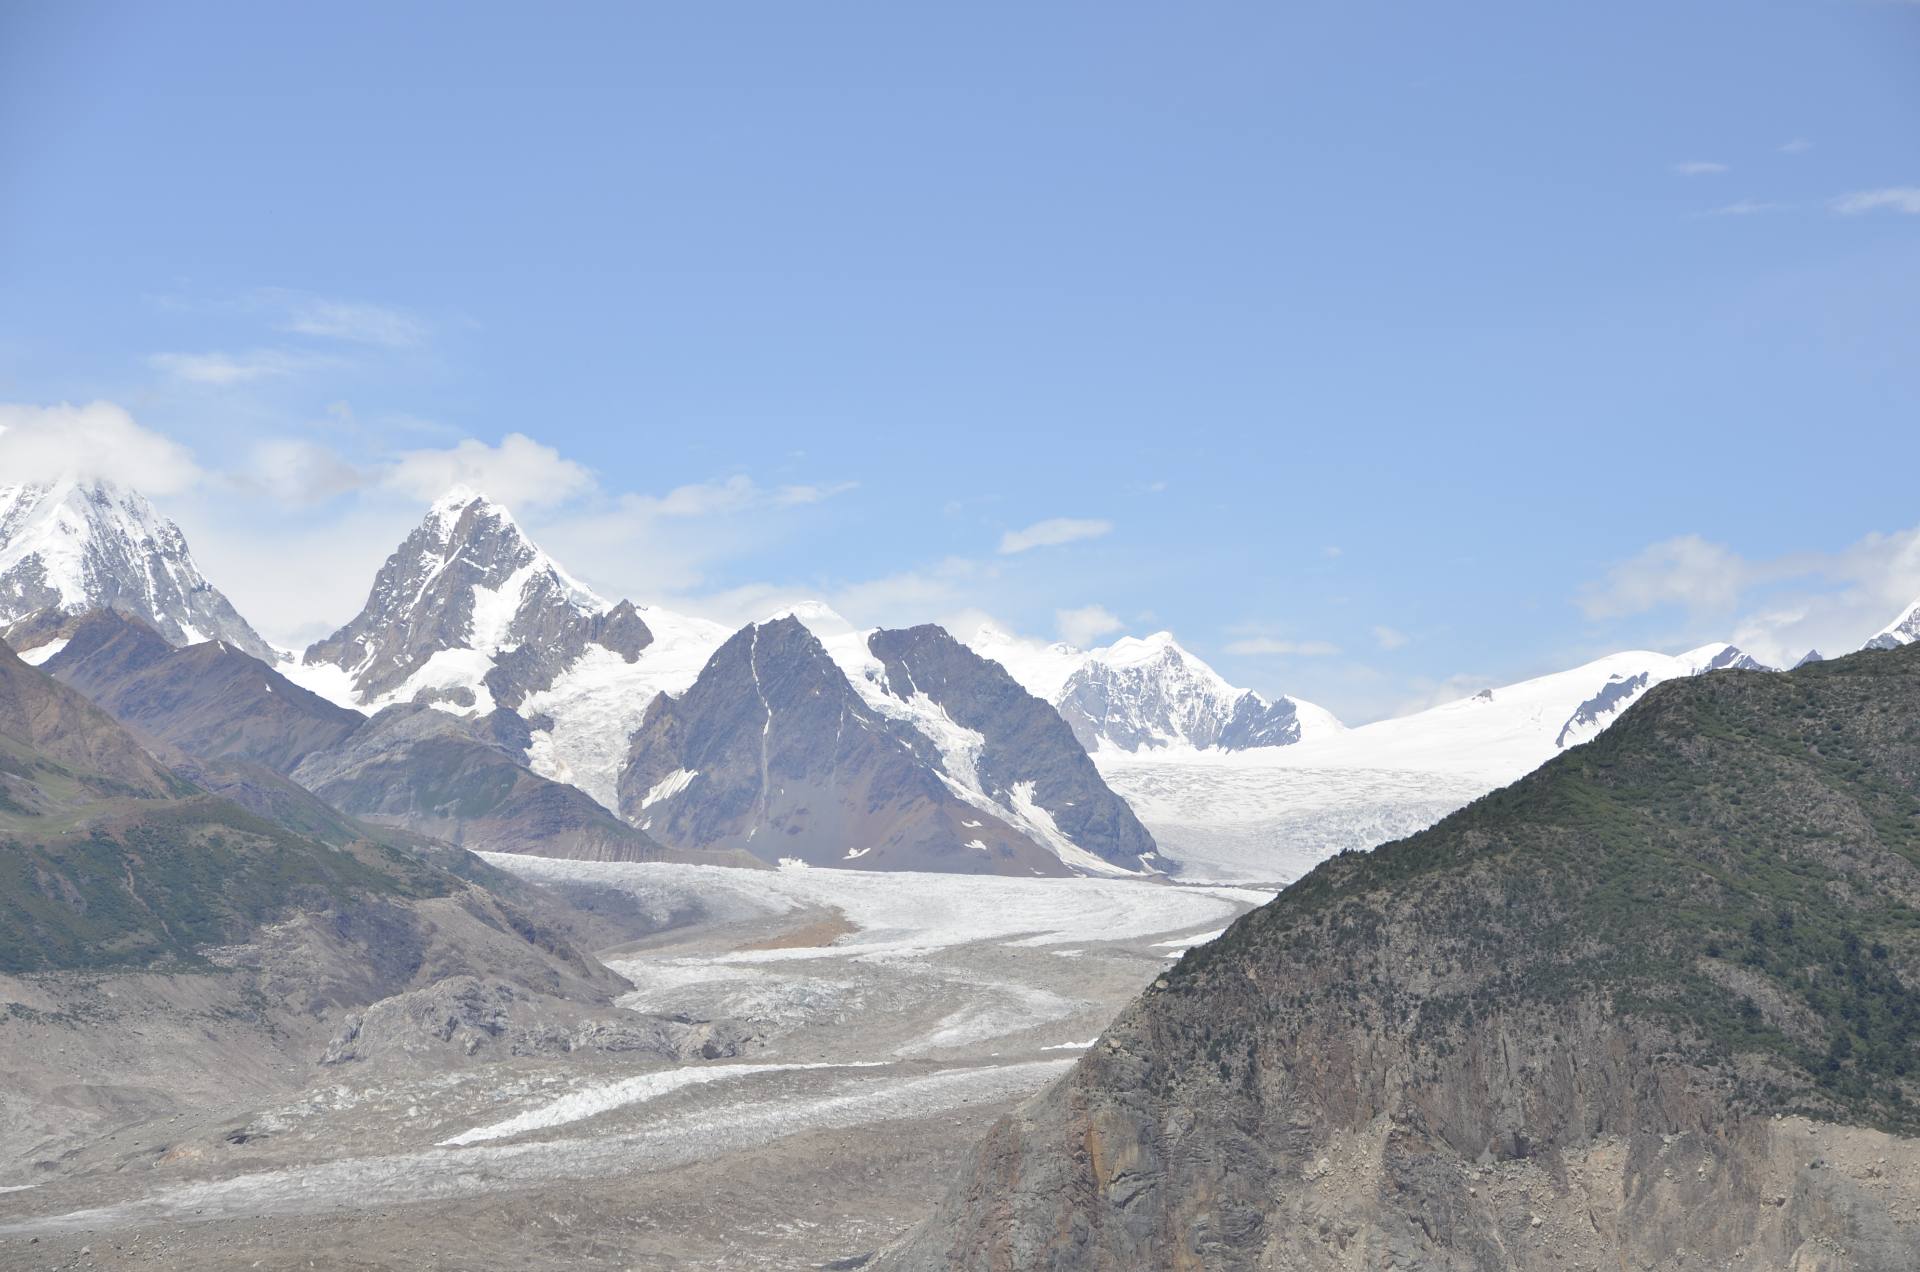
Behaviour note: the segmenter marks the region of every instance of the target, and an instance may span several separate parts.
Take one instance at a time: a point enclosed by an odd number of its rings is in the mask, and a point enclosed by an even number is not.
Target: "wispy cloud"
[[[1893,187],[1849,193],[1833,200],[1831,205],[1834,211],[1842,215],[1860,215],[1884,210],[1907,214],[1920,215],[1920,187]]]
[[[1730,171],[1730,166],[1722,162],[1702,160],[1691,160],[1673,163],[1670,169],[1678,175],[1689,177],[1721,175]]]
[[[1788,205],[1777,203],[1744,199],[1708,210],[1698,215],[1706,217],[1742,217],[1762,214],[1786,209]]]
[[[284,502],[301,505],[317,503],[364,486],[369,475],[327,447],[305,438],[275,438],[258,441],[249,450],[245,467],[233,480],[242,485],[250,485]]]
[[[324,355],[277,349],[258,349],[244,353],[209,352],[205,353],[158,353],[147,356],[148,365],[167,376],[188,383],[218,387],[226,387],[262,380],[289,376],[313,370],[341,365],[338,359]]]
[[[431,330],[425,321],[403,310],[377,304],[278,294],[286,300],[287,314],[279,326],[282,331],[305,336],[381,346],[392,349],[412,348],[424,342]]]
[[[1746,566],[1730,548],[1688,534],[1650,545],[1633,557],[1610,568],[1604,580],[1583,586],[1576,601],[1590,619],[1611,619],[1642,613],[1667,605],[1677,605],[1696,612],[1724,612],[1731,609],[1752,580]]]
[[[1115,526],[1109,521],[1097,519],[1053,518],[1035,523],[1022,529],[1004,533],[997,549],[1003,555],[1022,553],[1035,548],[1058,546],[1074,542],[1098,538],[1109,534]]]
[[[1797,155],[1806,153],[1814,149],[1814,142],[1805,138],[1793,138],[1777,147],[1779,153],[1789,155]]]
[[[1383,650],[1393,650],[1401,648],[1410,643],[1411,638],[1406,634],[1392,627],[1384,625],[1377,625],[1372,629],[1377,645]]]
[[[1297,641],[1266,637],[1249,637],[1230,642],[1226,647],[1228,653],[1246,656],[1282,656],[1315,657],[1337,655],[1340,651],[1338,646],[1325,641]]]
[[[1610,569],[1604,579],[1582,589],[1575,601],[1590,619],[1608,620],[1672,608],[1687,615],[1694,635],[1728,638],[1763,660],[1777,664],[1788,663],[1812,646],[1830,653],[1854,649],[1920,594],[1920,531],[1919,527],[1898,532],[1870,534],[1838,552],[1807,552],[1755,559],[1693,534],[1653,544]]]
[[[858,488],[859,483],[854,480],[824,485],[803,484],[783,486],[773,492],[772,502],[777,506],[786,507],[800,506],[818,503]]]

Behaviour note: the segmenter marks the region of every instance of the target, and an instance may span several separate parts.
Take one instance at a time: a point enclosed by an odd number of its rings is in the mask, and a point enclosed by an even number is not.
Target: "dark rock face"
[[[140,494],[102,482],[84,484],[69,481],[49,484],[0,486],[0,625],[50,608],[75,613],[107,608],[133,615],[175,646],[220,639],[261,659],[272,661],[278,656],[200,572],[177,525],[159,514]]]
[[[1654,687],[1601,736],[1409,840],[1332,860],[1162,975],[1062,1081],[999,1124],[933,1219],[879,1264],[900,1269],[1554,1269],[1584,1267],[1897,1269],[1920,1266],[1920,1233],[1908,1219],[1920,1197],[1920,704],[1920,647],[1818,664],[1788,675],[1689,676]]]
[[[632,661],[653,638],[634,608],[626,603],[609,610],[530,542],[504,509],[467,490],[444,497],[383,565],[361,613],[332,636],[309,647],[304,662],[332,664],[352,672],[355,690],[364,702],[398,690],[438,652],[474,649],[495,659],[484,681],[500,706],[516,707],[528,694],[551,685],[554,677],[593,643],[605,644]]]
[[[1555,746],[1564,748],[1571,742],[1579,740],[1586,732],[1602,727],[1605,721],[1622,710],[1646,689],[1651,677],[1645,672],[1632,676],[1615,676],[1595,694],[1582,703],[1571,715],[1555,739]]]
[[[542,778],[525,768],[512,742],[526,733],[524,723],[513,719],[467,719],[422,705],[394,706],[367,720],[338,746],[309,755],[292,773],[293,779],[342,812],[379,824],[398,826],[472,848],[596,860],[657,860],[669,856],[649,836],[619,821],[578,789]]]
[[[982,746],[973,760],[974,778],[982,792],[998,805],[1011,809],[1024,797],[1047,814],[1055,825],[1076,845],[1128,870],[1141,870],[1156,850],[1151,836],[1124,801],[1114,794],[1059,713],[1021,687],[998,663],[982,658],[936,625],[878,631],[869,638],[868,649],[883,665],[886,691],[905,702],[920,693],[943,709],[953,722],[982,736]]]
[[[285,679],[269,665],[229,645],[213,641],[176,650],[144,624],[119,613],[98,611],[69,620],[64,630],[65,645],[41,668],[89,697],[123,723],[206,760],[236,760],[256,762],[283,774],[290,771],[309,754],[337,744],[364,722],[362,715],[336,706]]]
[[[656,698],[635,736],[619,785],[621,813],[671,846],[741,848],[768,862],[790,859],[855,868],[1065,874],[1061,860],[1006,823],[957,797],[940,778],[938,748],[913,729],[868,707],[811,631],[791,617],[747,627],[722,645],[684,696]]]

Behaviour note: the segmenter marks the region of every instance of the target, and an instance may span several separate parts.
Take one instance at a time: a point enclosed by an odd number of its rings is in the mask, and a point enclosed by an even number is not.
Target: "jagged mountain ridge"
[[[1862,654],[1787,674],[1682,676],[1653,689],[1603,735],[1412,839],[1335,859],[1183,959],[1125,1012],[1064,1079],[994,1128],[933,1219],[878,1266],[893,1269],[1210,1267],[1528,1269],[1611,1266],[1904,1268],[1920,1264],[1920,1235],[1904,1217],[1920,1194],[1920,818],[1920,648]]]
[[[156,511],[143,495],[104,481],[0,484],[0,626],[50,608],[74,614],[105,608],[132,614],[176,646],[221,639],[259,658],[273,660],[278,656],[235,609],[229,600],[202,575],[177,524]]]
[[[1152,839],[1102,781],[1045,705],[1023,693],[1002,670],[970,653],[936,627],[901,633],[842,633],[827,641],[792,614],[745,627],[723,644],[684,695],[660,695],[649,708],[620,779],[621,812],[670,844],[721,844],[746,849],[767,860],[873,869],[932,869],[967,873],[1062,874],[1077,870],[1111,873],[1145,868]],[[964,725],[928,694],[937,692],[985,733]],[[929,685],[909,688],[914,666],[925,674]],[[1051,799],[1072,832],[1038,801]]]

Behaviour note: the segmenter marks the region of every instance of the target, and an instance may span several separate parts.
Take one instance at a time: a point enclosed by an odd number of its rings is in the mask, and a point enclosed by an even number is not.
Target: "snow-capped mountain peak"
[[[1890,649],[1900,647],[1920,639],[1920,599],[1916,599],[1892,621],[1867,641],[1863,648],[1870,649]]]
[[[1301,706],[1310,709],[1307,718],[1316,727],[1338,727],[1330,714],[1286,697],[1272,703],[1256,692],[1235,687],[1165,631],[1143,638],[1125,638],[1092,653],[1062,687],[1055,704],[1088,750],[1233,750],[1294,744],[1303,737]]]
[[[507,684],[493,684],[503,655],[529,649],[522,662],[549,663],[554,655],[565,661],[593,638],[595,619],[618,617],[623,643],[636,653],[651,637],[631,606],[614,608],[568,573],[526,536],[507,509],[466,487],[454,487],[433,504],[417,527],[382,566],[360,614],[329,638],[308,648],[302,662],[309,668],[331,667],[345,675],[360,705],[421,698],[481,709],[503,690],[517,702],[538,676],[509,676]]]
[[[1091,651],[1021,639],[989,626],[980,628],[969,645],[982,656],[998,662],[1031,693],[1052,703],[1091,752],[1136,752],[1144,750],[1232,750],[1292,744],[1307,735],[1336,731],[1342,727],[1329,711],[1287,696],[1273,702],[1253,691],[1235,687],[1167,631],[1123,639]]]
[[[0,486],[0,624],[52,607],[73,613],[99,608],[115,609],[143,620],[176,647],[219,638],[270,662],[278,656],[201,573],[178,526],[155,509],[140,493],[105,481],[68,480]]]
[[[506,507],[459,485],[441,496],[380,570],[362,612],[332,636],[312,646],[287,676],[336,702],[366,710],[417,700],[450,712],[482,714],[504,707],[519,712],[530,726],[529,765],[540,776],[578,786],[611,810],[617,802],[616,781],[630,735],[657,694],[685,690],[731,630],[706,620],[624,601],[611,605],[562,567],[527,535]]]

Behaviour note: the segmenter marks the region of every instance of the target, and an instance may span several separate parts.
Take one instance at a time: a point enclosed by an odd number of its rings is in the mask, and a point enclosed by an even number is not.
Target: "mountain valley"
[[[1725,643],[1671,655],[1636,650],[1358,728],[1303,700],[1236,688],[1166,632],[1088,650],[932,625],[865,630],[810,602],[734,627],[592,592],[477,491],[450,490],[381,566],[361,613],[299,654],[268,647],[202,577],[177,529],[130,490],[77,486],[0,492],[20,531],[0,541],[0,844],[0,1050],[12,1068],[0,1185],[0,1267],[302,1268],[318,1249],[351,1250],[364,1266],[984,1267],[1597,1266],[1675,1244],[1678,1224],[1701,1224],[1699,1266],[1879,1267],[1913,1249],[1920,1179],[1907,1126],[1911,884],[1913,663],[1897,619],[1860,654],[1777,674]]]

